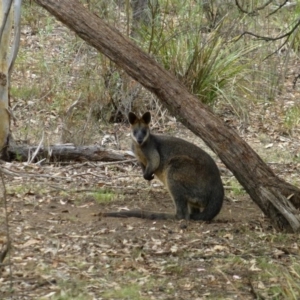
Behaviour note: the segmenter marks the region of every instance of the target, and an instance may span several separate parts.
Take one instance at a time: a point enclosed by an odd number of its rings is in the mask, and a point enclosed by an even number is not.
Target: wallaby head
[[[141,145],[148,139],[150,132],[149,124],[151,120],[151,116],[149,112],[144,113],[142,117],[140,118],[136,116],[133,112],[130,112],[128,116],[129,123],[131,124],[131,136],[134,141],[138,144]]]

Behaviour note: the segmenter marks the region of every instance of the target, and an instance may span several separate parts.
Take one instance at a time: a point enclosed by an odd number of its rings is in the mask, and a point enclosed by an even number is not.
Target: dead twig
[[[285,0],[282,4],[278,5],[278,7],[272,12],[268,15],[268,17],[274,14],[278,11],[284,6],[286,5],[289,0]]]
[[[272,0],[270,0],[265,3],[262,5],[251,11],[248,11],[244,9],[241,5],[238,0],[235,0],[236,5],[241,12],[245,14],[253,16],[253,15],[257,15],[259,10],[263,10],[265,8],[274,1]],[[286,0],[287,3],[288,0]]]
[[[110,162],[104,163],[102,163],[96,167],[99,167],[113,165],[122,163],[137,162],[137,159],[133,158],[135,159],[131,159],[120,161]]]
[[[2,263],[7,255],[8,255],[8,263],[10,264],[9,268],[10,284],[10,288],[12,291],[12,272],[10,256],[8,254],[11,247],[11,243],[9,231],[9,226],[8,213],[7,204],[6,189],[2,168],[0,168],[1,184],[1,186],[2,192],[0,196],[2,199],[4,204],[5,220],[6,234],[6,238],[7,240],[5,245],[0,253],[0,263]]]
[[[44,139],[44,133],[43,131],[42,137],[38,146],[35,150],[33,154],[32,153],[31,158],[29,154],[28,156],[28,160],[27,163],[32,163],[39,152],[42,146]]]
[[[9,251],[11,247],[11,242],[8,240],[4,245],[1,250],[0,253],[0,265],[3,266],[3,264],[2,264]]]
[[[1,170],[3,174],[11,176],[26,177],[41,177],[45,178],[62,179],[70,179],[69,177],[65,177],[53,176],[42,174],[24,173],[13,171],[11,171],[3,167],[2,168]]]
[[[244,35],[250,35],[258,39],[259,40],[263,40],[268,42],[269,41],[276,41],[285,38],[289,38],[293,32],[297,29],[300,24],[300,17],[294,26],[293,26],[291,30],[284,34],[277,37],[272,37],[259,35],[252,32],[246,31],[241,34],[238,38],[237,40],[241,39]]]

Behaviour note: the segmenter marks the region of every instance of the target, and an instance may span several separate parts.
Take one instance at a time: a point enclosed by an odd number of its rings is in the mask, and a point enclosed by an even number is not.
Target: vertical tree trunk
[[[206,143],[221,159],[224,163],[233,173],[249,194],[253,200],[271,220],[278,229],[295,232],[300,230],[300,217],[299,212],[296,208],[300,208],[300,190],[278,178],[253,150],[250,146],[241,139],[234,130],[227,126],[204,106],[198,98],[190,94],[186,88],[172,75],[167,72],[151,58],[115,29],[111,27],[87,10],[76,0],[34,0],[39,4],[44,7],[51,13],[73,30],[83,39],[100,51],[125,70],[131,76],[156,95],[172,114],[197,135],[201,137]]]
[[[0,157],[5,159],[7,155],[6,150],[9,142],[10,132],[10,122],[9,99],[10,77],[13,65],[18,51],[20,32],[20,18],[21,0],[1,0],[0,3],[0,70]],[[14,37],[12,46],[10,47],[12,29],[14,26]]]
[[[4,156],[8,143],[10,128],[10,117],[8,111],[9,96],[8,89],[9,85],[8,70],[9,66],[8,65],[10,38],[12,26],[12,9],[10,12],[11,5],[10,1],[5,0],[0,3],[0,24],[1,28],[0,35],[1,39],[0,40],[0,148],[1,156]]]

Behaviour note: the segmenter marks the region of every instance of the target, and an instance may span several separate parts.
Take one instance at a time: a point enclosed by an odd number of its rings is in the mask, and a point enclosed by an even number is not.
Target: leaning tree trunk
[[[131,76],[149,90],[154,93],[169,110],[175,116],[188,128],[203,139],[206,143],[220,158],[223,162],[233,173],[249,194],[253,200],[271,220],[278,229],[295,232],[300,230],[300,219],[299,212],[296,208],[300,208],[300,190],[292,185],[278,178],[272,171],[252,149],[247,143],[242,140],[234,130],[227,126],[204,106],[198,98],[190,94],[186,88],[172,75],[166,71],[151,58],[115,29],[108,25],[93,13],[87,10],[76,0],[34,0],[45,8],[71,29],[75,31],[80,37],[93,46],[121,67]]]

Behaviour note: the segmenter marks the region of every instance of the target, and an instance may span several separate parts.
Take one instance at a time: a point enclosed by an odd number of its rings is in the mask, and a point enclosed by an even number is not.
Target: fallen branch
[[[47,147],[41,146],[41,147],[25,145],[10,145],[8,149],[8,155],[10,160],[27,161],[34,155],[34,162],[47,159],[50,162],[73,161],[104,161],[109,162],[129,160],[127,159],[132,157],[123,151],[109,150],[97,145],[85,146],[75,146],[72,144],[62,144],[60,145],[54,145]]]

